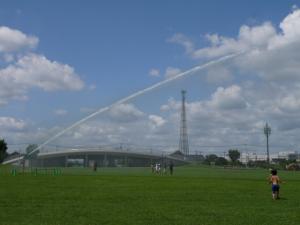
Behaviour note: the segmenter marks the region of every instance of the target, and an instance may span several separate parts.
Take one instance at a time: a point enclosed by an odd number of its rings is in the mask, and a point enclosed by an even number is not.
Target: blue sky
[[[160,1],[1,1],[0,18],[0,26],[23,33],[26,37],[15,42],[17,34],[4,29],[0,36],[1,62],[0,77],[14,77],[23,81],[6,84],[13,93],[6,91],[0,96],[4,102],[0,106],[0,119],[1,135],[11,144],[35,142],[41,143],[54,133],[90,113],[132,93],[165,79],[166,75],[171,76],[192,67],[240,50],[251,51],[257,47],[265,60],[270,50],[274,44],[284,42],[283,53],[288,55],[285,67],[299,57],[290,48],[298,45],[287,31],[286,37],[282,38],[284,32],[280,26],[284,19],[297,11],[297,1]],[[274,109],[262,109],[266,113],[258,112],[261,108],[260,96],[253,96],[259,93],[266,96],[276,90],[297,89],[289,85],[295,82],[294,72],[282,82],[276,83],[284,74],[271,79],[266,75],[273,63],[282,60],[272,58],[263,65],[251,61],[253,70],[244,65],[253,52],[240,61],[230,62],[215,69],[204,71],[197,76],[176,82],[138,99],[108,115],[98,119],[99,127],[105,124],[109,131],[102,130],[104,136],[115,136],[110,140],[93,138],[93,143],[105,142],[114,143],[125,141],[134,143],[135,132],[120,134],[114,129],[129,128],[128,123],[122,125],[124,118],[114,118],[124,116],[130,119],[130,125],[139,127],[131,130],[138,130],[152,122],[156,130],[151,133],[139,133],[144,137],[150,137],[138,144],[148,145],[153,142],[163,145],[177,145],[176,122],[181,88],[187,89],[191,122],[191,142],[195,145],[218,145],[228,139],[229,145],[244,143],[262,145],[263,137],[253,136],[260,125],[268,119],[273,123],[275,134],[282,135],[298,134],[298,123],[290,112],[276,114]],[[234,100],[223,108],[225,100],[214,111],[214,118],[205,117],[210,113],[202,110],[227,94]],[[288,96],[284,91],[271,99],[276,99],[281,103],[286,100],[293,110],[298,107],[296,92]],[[232,115],[243,115],[239,124],[222,124],[229,112],[228,106]],[[252,135],[239,141],[230,135],[238,132],[243,125]],[[202,129],[193,125],[202,123],[204,118],[220,125],[202,127],[208,131],[204,134]],[[16,68],[20,67],[19,61],[27,57],[23,64],[28,70],[19,72]],[[218,128],[222,131],[218,140],[210,139]],[[13,50],[9,49],[5,38],[9,38],[13,46],[21,45]],[[273,145],[289,146],[291,141],[282,140]],[[62,143],[73,142],[75,133],[69,135]],[[67,64],[73,71],[65,74],[63,68]],[[162,133],[171,133],[166,139],[158,140]],[[30,68],[36,71],[42,67],[41,72],[31,72],[25,64]],[[247,123],[257,123],[256,127],[248,127]],[[240,32],[242,26],[247,26],[244,33]],[[248,118],[250,112],[255,114],[254,118]],[[84,143],[84,134],[78,134]],[[3,71],[9,67],[15,67],[10,71]],[[238,40],[232,44],[228,39]],[[41,64],[43,55],[45,64]],[[297,18],[292,18],[295,25]],[[257,40],[255,34],[261,35]],[[22,94],[15,92],[21,89]],[[232,117],[234,122],[238,116]],[[239,102],[241,97],[245,102]],[[161,109],[168,106],[168,110]],[[286,122],[281,124],[278,120]],[[264,42],[257,44],[260,40]]]

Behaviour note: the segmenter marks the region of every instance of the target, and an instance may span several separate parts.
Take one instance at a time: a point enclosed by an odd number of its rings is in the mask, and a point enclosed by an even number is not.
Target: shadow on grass
[[[283,198],[281,197],[276,200],[289,200],[287,198]]]

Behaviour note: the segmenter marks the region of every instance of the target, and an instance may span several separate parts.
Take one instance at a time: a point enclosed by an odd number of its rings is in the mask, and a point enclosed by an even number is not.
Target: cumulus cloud
[[[150,126],[154,128],[159,127],[165,124],[166,122],[163,118],[157,115],[149,115],[149,117],[148,117],[150,122]]]
[[[294,7],[293,11],[284,18],[279,25],[278,28],[270,22],[265,22],[260,25],[253,26],[243,25],[240,28],[237,37],[228,37],[217,34],[206,34],[205,37],[209,42],[210,46],[197,49],[193,44],[186,44],[187,38],[183,38],[182,33],[178,39],[177,34],[172,38],[173,42],[183,45],[192,59],[211,59],[234,53],[243,52],[246,52],[235,60],[235,67],[246,73],[257,75],[264,79],[271,81],[283,81],[300,80],[299,72],[300,68],[299,64],[300,56],[300,10]]]
[[[176,33],[178,34],[174,34],[171,38],[170,37],[167,41],[171,43],[174,43],[182,45],[184,47],[187,54],[191,54],[194,50],[195,46],[194,48],[194,43],[185,35],[181,33]]]
[[[270,40],[268,44],[268,48],[271,49],[281,47],[292,44],[299,43],[300,31],[300,9],[296,9],[286,17],[284,19],[279,25],[281,32],[273,36]]]
[[[211,46],[203,48],[197,49],[194,46],[188,38],[182,34],[176,34],[171,38],[172,42],[182,45],[190,56],[195,59],[204,58],[212,58],[219,57],[230,54],[244,51],[249,50],[255,48],[263,48],[267,47],[270,40],[272,38],[276,35],[276,30],[270,22],[266,22],[259,26],[250,27],[246,25],[241,26],[237,39],[228,37],[221,36],[217,34],[206,34],[205,37],[209,42]]]
[[[217,108],[224,109],[242,109],[246,107],[247,105],[245,100],[241,95],[242,92],[240,87],[236,85],[232,85],[232,86],[226,88],[220,87],[217,89],[215,93],[213,93],[211,102],[209,103],[213,106]]]
[[[279,100],[277,104],[278,104],[279,109],[285,112],[293,113],[294,112],[298,113],[298,112],[300,109],[300,99],[294,95],[287,95],[289,96],[285,96],[280,99]]]
[[[4,62],[9,63],[13,62],[15,60],[15,56],[14,55],[9,53],[6,53],[2,55],[2,59],[3,57]]]
[[[236,67],[247,73],[255,74],[266,80],[281,83],[299,85],[300,79],[299,73],[300,67],[299,63],[300,57],[300,10],[295,10],[286,17],[279,25],[280,31],[268,39],[267,45],[263,48],[257,49],[253,49],[243,56],[236,60]]]
[[[149,75],[153,77],[159,77],[160,75],[160,71],[157,69],[152,69],[149,71]]]
[[[122,104],[112,108],[108,113],[88,121],[71,130],[53,142],[52,144],[63,145],[69,145],[74,146],[78,144],[81,145],[95,146],[112,145],[120,145],[120,143],[126,143],[142,147],[144,148],[138,150],[142,150],[148,146],[158,145],[162,144],[167,145],[167,143],[173,143],[175,138],[177,141],[177,134],[175,137],[173,131],[176,130],[172,128],[173,124],[168,122],[163,116],[157,114],[147,113],[140,110],[133,104]]]
[[[270,112],[266,105],[266,108],[259,109],[254,99],[247,95],[247,91],[236,85],[225,87],[219,87],[212,93],[210,98],[196,101],[187,101],[186,104],[188,133],[191,146],[190,147],[191,150],[200,150],[206,153],[210,151],[214,152],[223,151],[227,151],[226,147],[222,148],[199,148],[202,146],[214,146],[231,145],[245,143],[259,145],[264,142],[262,130],[266,117]],[[180,100],[167,102],[164,108],[168,108],[169,116],[167,117],[170,122],[172,122],[175,128],[177,129],[169,130],[178,140],[178,134],[180,118]],[[276,131],[277,129],[273,123],[270,124]],[[248,107],[248,105],[252,105],[254,107]]]
[[[217,84],[218,84],[231,81],[233,80],[233,76],[232,72],[228,68],[220,66],[212,68],[209,68],[206,75],[206,80],[208,83]]]
[[[0,70],[0,105],[6,104],[11,100],[29,100],[28,94],[32,88],[38,88],[47,91],[69,90],[74,91],[80,90],[84,87],[84,83],[71,66],[47,59],[45,56],[33,53],[33,50],[37,47],[39,40],[37,37],[25,34],[18,30],[2,26],[0,29],[0,56],[6,64]]]
[[[179,109],[181,105],[182,104],[180,104],[173,98],[169,98],[167,104],[163,104],[160,108],[161,111],[163,112],[173,110]]]
[[[208,119],[217,112],[221,111],[225,113],[227,109],[232,109],[249,113],[244,115],[245,121],[244,126],[247,120],[254,115],[253,124],[258,124],[265,120],[273,121],[273,126],[280,131],[296,131],[300,126],[296,114],[300,112],[299,100],[300,75],[299,77],[300,65],[300,11],[298,7],[293,7],[293,10],[277,25],[267,21],[255,26],[243,25],[240,28],[236,37],[228,37],[217,34],[206,34],[205,37],[209,44],[207,47],[197,48],[195,44],[186,36],[182,34],[176,35],[172,38],[173,42],[182,45],[185,49],[187,54],[193,59],[211,59],[221,57],[231,53],[245,52],[232,62],[232,68],[226,67],[223,73],[218,71],[221,67],[211,68],[207,73],[206,80],[210,83],[216,83],[224,78],[222,82],[229,81],[234,81],[230,75],[235,75],[241,84],[235,84],[228,87],[220,87],[213,93],[210,101],[204,101],[193,107],[203,112],[202,117]],[[221,121],[225,121],[231,117],[225,116]],[[219,109],[208,113],[210,108]],[[164,110],[168,107],[164,105]]]
[[[39,40],[36,36],[27,35],[18,30],[9,28],[10,27],[2,26],[0,28],[0,53],[11,52],[19,51],[25,49],[34,49],[38,44]]]
[[[70,132],[69,131],[69,136],[70,134],[72,138],[77,139],[83,139],[83,138],[87,141],[88,141],[92,138],[93,140],[95,137],[99,137],[98,138],[106,134],[104,133],[109,131],[107,129],[105,132],[105,127],[102,126],[98,123],[94,124],[94,125],[90,123],[86,123],[81,125],[77,128],[77,129]]]
[[[165,73],[165,75],[164,75],[166,79],[170,78],[179,74],[181,71],[179,68],[171,67],[167,67]]]
[[[17,119],[12,117],[0,117],[0,128],[2,132],[5,131],[22,131],[26,126],[26,122],[22,120]]]
[[[0,70],[0,102],[5,103],[12,99],[24,100],[28,99],[28,93],[31,88],[39,88],[45,91],[70,90],[81,90],[84,86],[83,82],[70,66],[53,61],[48,60],[46,57],[40,55],[34,54],[28,54],[21,58],[16,62]]]
[[[121,104],[111,108],[109,112],[109,116],[112,121],[127,123],[130,122],[134,122],[138,120],[145,115],[144,114],[144,113],[137,108],[132,104]]]

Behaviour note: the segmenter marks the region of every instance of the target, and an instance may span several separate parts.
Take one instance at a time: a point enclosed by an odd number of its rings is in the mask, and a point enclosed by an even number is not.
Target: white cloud
[[[276,34],[276,30],[270,22],[266,22],[259,26],[250,27],[246,25],[241,26],[237,39],[220,36],[216,34],[211,35],[207,33],[206,37],[210,42],[211,46],[199,49],[195,49],[191,54],[191,58],[192,57],[196,59],[203,58],[214,58],[234,53],[252,50],[253,49],[257,49],[266,48],[271,38],[273,38]]]
[[[153,77],[159,77],[160,75],[160,71],[157,69],[152,69],[149,71],[149,75]]]
[[[10,63],[14,61],[15,59],[14,55],[9,53],[5,53],[7,54],[3,54],[3,59],[6,63]]]
[[[149,115],[148,117],[150,122],[150,126],[152,126],[154,128],[159,127],[165,124],[166,122],[163,118],[157,115]]]
[[[22,120],[19,120],[15,118],[11,117],[0,117],[0,128],[2,132],[5,131],[22,131],[26,126],[26,122]]]
[[[172,110],[176,110],[180,109],[181,105],[182,104],[180,104],[173,98],[169,98],[167,104],[162,105],[160,108],[161,111],[164,112]]]
[[[269,41],[269,46],[267,48],[272,49],[300,42],[299,37],[300,39],[300,10],[296,9],[286,17],[284,19],[280,24],[279,26],[282,32],[276,35]]]
[[[39,42],[38,38],[34,36],[25,34],[18,30],[3,26],[0,26],[0,53],[2,53],[0,56],[7,65],[0,69],[0,105],[6,104],[12,100],[29,100],[28,93],[33,88],[39,88],[45,91],[72,90],[70,91],[81,90],[84,86],[83,82],[71,66],[47,59],[45,56],[33,53],[33,51],[37,46]]]
[[[170,132],[169,127],[173,125],[166,122],[168,121],[161,116],[153,114],[148,114],[139,110],[132,104],[123,104],[113,108],[111,111],[106,114],[89,121],[70,131],[54,142],[61,143],[64,145],[76,145],[76,144],[93,146],[94,145],[118,145],[121,143],[127,143],[135,145],[139,145],[142,151],[146,146],[157,145],[167,142],[171,139],[176,138],[172,132]]]
[[[189,54],[194,51],[194,44],[188,37],[181,33],[176,33],[178,34],[174,34],[171,38],[170,37],[167,41],[171,43],[176,43],[182,45],[185,49],[186,53]]]
[[[1,26],[0,29],[0,52],[12,52],[19,51],[23,49],[31,49],[35,48],[38,44],[39,40],[37,37],[33,36],[27,35],[18,30],[9,28],[10,27]]]
[[[245,100],[241,95],[242,92],[240,87],[236,85],[233,85],[227,88],[219,87],[216,91],[212,96],[212,100],[211,102],[212,106],[216,107],[220,109],[242,109],[246,107],[247,105]]]
[[[280,32],[277,32],[273,24],[269,22],[265,22],[260,25],[251,27],[244,25],[240,27],[239,33],[237,38],[233,38],[221,36],[217,34],[212,34],[214,35],[207,34],[206,37],[210,42],[211,46],[203,48],[191,50],[191,56],[194,58],[213,58],[223,56],[228,54],[240,52],[245,51],[255,51],[253,52],[261,51],[265,51],[272,50],[288,46],[294,44],[299,44],[300,30],[300,9],[296,9],[283,19],[279,26]]]
[[[294,10],[284,18],[277,29],[271,22],[265,22],[260,25],[252,26],[242,25],[236,38],[223,36],[216,34],[207,34],[205,38],[209,41],[210,46],[197,49],[191,44],[186,45],[186,39],[180,38],[176,39],[178,43],[186,47],[186,50],[192,59],[211,59],[234,53],[243,52],[246,53],[235,59],[233,65],[241,71],[248,74],[258,75],[260,77],[269,81],[284,82],[297,81],[298,84],[300,81],[299,70],[300,72],[300,64],[298,63],[300,60],[300,10],[294,8]]]
[[[280,24],[280,28],[281,32],[278,33],[268,40],[268,45],[263,49],[259,49],[251,51],[243,57],[236,60],[236,66],[242,70],[248,73],[256,74],[265,80],[278,82],[279,86],[281,84],[298,85],[300,81],[299,70],[300,72],[300,67],[299,63],[300,57],[300,10],[295,10],[286,17]]]
[[[68,111],[64,109],[56,109],[55,111],[54,109],[54,114],[58,116],[64,116],[68,114]]]
[[[165,73],[165,78],[167,78],[167,79],[172,77],[180,73],[182,71],[178,68],[172,67],[167,67]]]
[[[293,113],[294,112],[298,113],[300,110],[300,99],[294,95],[289,95],[287,96],[282,97],[284,98],[279,99],[278,104],[279,109],[285,112]]]
[[[132,104],[119,104],[121,105],[114,106],[114,107],[110,109],[109,114],[110,119],[113,121],[119,122],[123,122],[127,123],[130,122],[134,122],[138,120],[145,115],[144,114],[144,113],[138,109]]]
[[[272,95],[274,91],[267,87],[256,89],[249,85],[240,86],[236,85],[232,85],[227,87],[219,87],[212,93],[210,98],[197,101],[187,101],[186,105],[187,113],[188,130],[192,151],[199,146],[238,144],[245,143],[257,145],[264,145],[264,138],[262,130],[267,118],[274,132],[272,135],[272,145],[280,144],[283,145],[291,140],[289,136],[291,131],[296,130],[300,128],[300,120],[296,118],[300,112],[300,105],[297,101],[297,96],[293,94],[279,92]],[[180,112],[181,100],[169,99],[167,103],[161,106],[164,116],[157,114],[143,112],[135,106],[131,104],[124,104],[115,108],[105,116],[98,117],[81,125],[59,139],[55,143],[66,145],[74,145],[78,144],[95,146],[109,144],[129,143],[144,146],[158,145],[177,146],[179,134]],[[29,133],[27,138],[25,132],[22,136],[18,136],[15,138],[24,138],[29,141],[32,136],[33,132]],[[209,149],[202,149],[206,154]],[[221,148],[221,151],[225,151],[229,149]],[[219,151],[220,149],[213,149],[210,151]]]
[[[217,84],[226,82],[234,80],[233,79],[233,75],[231,71],[225,67],[220,66],[216,66],[213,68],[208,69],[206,76],[206,80],[208,83],[212,83]]]
[[[28,98],[27,95],[31,88],[39,88],[46,91],[69,90],[81,90],[84,86],[83,82],[75,72],[73,68],[67,65],[59,63],[55,61],[50,61],[43,56],[34,54],[27,54],[19,59],[18,61],[10,65],[5,68],[0,70],[0,102],[7,103],[9,100],[14,99],[23,100]]]
[[[99,123],[96,124],[86,123],[79,126],[78,129],[72,131],[71,134],[73,138],[78,139],[87,139],[87,140],[92,137],[94,138],[97,137],[105,135],[105,132],[109,132],[110,131],[105,129],[107,128],[101,126],[101,124],[99,127]]]

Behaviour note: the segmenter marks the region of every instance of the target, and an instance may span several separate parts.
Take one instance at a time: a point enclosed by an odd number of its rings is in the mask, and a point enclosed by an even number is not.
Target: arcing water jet
[[[177,74],[177,75],[157,83],[149,87],[142,90],[136,92],[130,95],[115,102],[108,106],[101,108],[95,112],[76,122],[61,131],[48,139],[40,145],[34,150],[29,153],[30,156],[32,154],[39,150],[46,145],[59,137],[68,131],[78,126],[88,120],[98,115],[107,111],[113,107],[120,104],[124,103],[137,97],[153,90],[173,81],[176,80],[183,78],[197,71],[205,69],[212,66],[216,65],[225,61],[236,57],[245,53],[241,52],[224,56],[218,59],[213,60],[202,65],[199,65],[188,70],[184,72]]]

